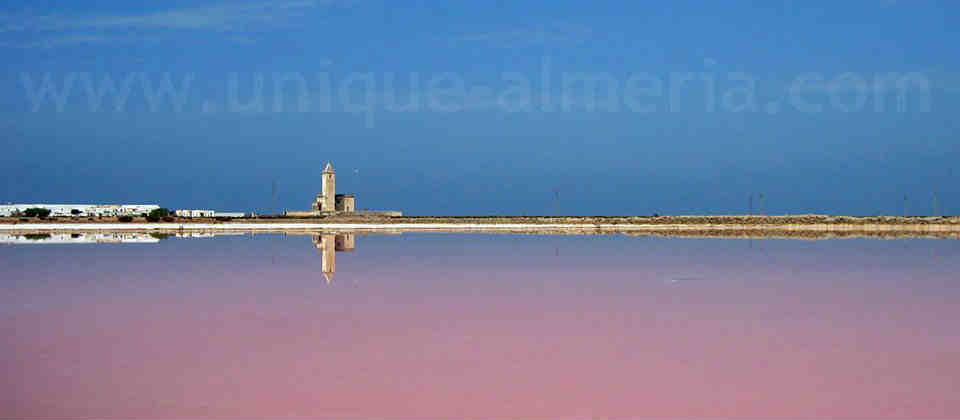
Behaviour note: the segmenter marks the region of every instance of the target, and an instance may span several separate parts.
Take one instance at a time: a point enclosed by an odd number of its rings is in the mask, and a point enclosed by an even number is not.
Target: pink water
[[[320,258],[309,238],[269,236],[166,240],[155,244],[1,246],[0,251],[0,331],[6,342],[0,361],[0,417],[197,418],[250,417],[417,418],[589,417],[942,418],[960,416],[960,304],[960,242],[947,240],[754,241],[711,239],[657,239],[616,236],[572,237],[427,234],[358,237],[356,252],[337,254],[337,272],[329,286],[321,276]]]

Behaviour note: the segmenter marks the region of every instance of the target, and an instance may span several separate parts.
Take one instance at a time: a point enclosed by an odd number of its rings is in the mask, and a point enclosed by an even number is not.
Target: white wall
[[[51,210],[51,216],[72,216],[72,210],[76,209],[80,211],[80,216],[104,216],[127,215],[138,215],[143,213],[147,213],[160,207],[157,205],[107,205],[85,204],[11,204],[9,205],[0,205],[0,216],[8,217],[13,215],[18,212],[22,212],[30,208],[42,208]]]

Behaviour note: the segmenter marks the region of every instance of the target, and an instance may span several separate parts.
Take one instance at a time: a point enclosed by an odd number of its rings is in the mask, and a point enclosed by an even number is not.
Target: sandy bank
[[[468,232],[571,233],[615,233],[672,232],[677,233],[686,232],[709,237],[711,232],[754,232],[761,234],[772,232],[844,232],[924,234],[932,233],[949,234],[960,234],[960,225],[954,224],[588,224],[584,223],[570,224],[526,224],[520,223],[506,224],[438,223],[114,223],[22,223],[0,225],[0,232],[126,232],[134,231],[145,232],[318,232],[339,231],[362,232]]]

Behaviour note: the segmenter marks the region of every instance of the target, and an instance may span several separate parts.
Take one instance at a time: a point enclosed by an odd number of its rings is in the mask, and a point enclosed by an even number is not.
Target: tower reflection
[[[313,236],[313,242],[318,252],[322,253],[322,272],[327,284],[331,283],[336,271],[336,252],[351,252],[355,250],[356,239],[356,235],[352,233],[344,234],[322,234]]]

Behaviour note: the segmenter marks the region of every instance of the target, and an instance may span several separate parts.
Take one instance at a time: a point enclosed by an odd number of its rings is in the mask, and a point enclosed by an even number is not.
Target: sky
[[[601,215],[799,213],[924,215],[960,213],[960,162],[955,116],[960,108],[956,23],[960,6],[948,1],[752,1],[704,2],[524,1],[251,0],[247,1],[168,1],[161,5],[124,2],[41,1],[0,6],[0,110],[3,138],[0,202],[155,203],[166,207],[268,212],[309,208],[327,160],[338,170],[338,192],[358,194],[358,208],[402,210],[411,215]]]

